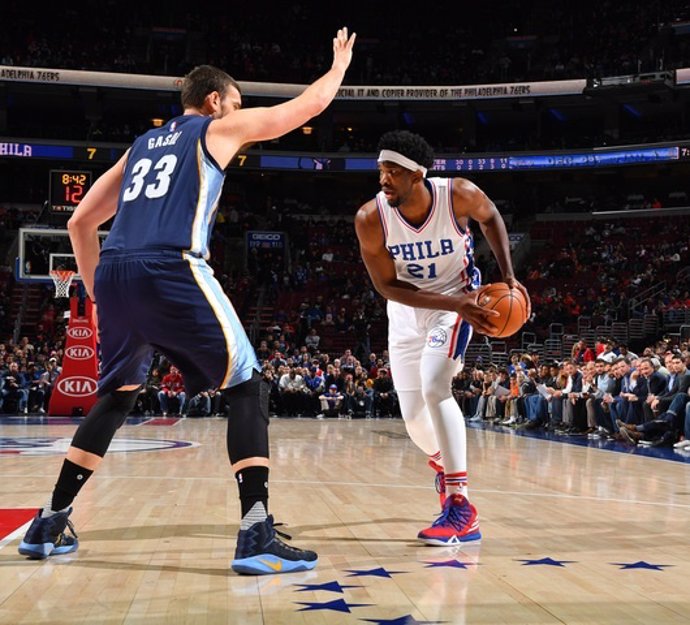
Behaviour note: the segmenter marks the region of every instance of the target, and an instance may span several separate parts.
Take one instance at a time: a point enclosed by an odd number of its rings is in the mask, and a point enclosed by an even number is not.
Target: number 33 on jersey
[[[119,207],[109,237],[102,248],[122,251],[144,249],[158,249],[187,250],[194,255],[207,258],[210,235],[223,185],[224,173],[207,151],[204,136],[210,117],[193,115],[177,117],[153,133],[147,133],[146,140],[135,141],[127,158]]]

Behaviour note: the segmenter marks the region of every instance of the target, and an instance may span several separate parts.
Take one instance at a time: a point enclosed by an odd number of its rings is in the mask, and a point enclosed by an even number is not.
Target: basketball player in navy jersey
[[[384,134],[379,143],[379,178],[381,192],[358,210],[355,222],[362,257],[376,290],[388,300],[389,348],[391,371],[408,433],[413,441],[429,458],[429,464],[437,471],[436,482],[441,496],[442,514],[430,527],[419,532],[418,537],[429,545],[445,545],[479,540],[481,536],[476,509],[468,500],[465,422],[451,389],[452,378],[462,366],[465,351],[474,330],[490,335],[494,330],[491,318],[499,313],[478,307],[476,290],[481,280],[473,259],[473,239],[467,222],[472,218],[478,222],[495,256],[505,282],[521,291],[529,301],[526,290],[514,277],[506,227],[493,202],[474,184],[464,178],[427,178],[427,172],[434,164],[433,150],[423,138],[407,131],[394,131]]]
[[[51,497],[37,515],[18,549],[22,554],[39,559],[76,550],[78,543],[68,519],[75,496],[102,460],[115,433],[133,407],[144,381],[155,347],[181,370],[190,397],[207,388],[220,388],[226,396],[228,408],[227,449],[238,484],[242,515],[233,569],[239,573],[260,574],[313,569],[318,559],[314,552],[291,548],[278,538],[267,510],[269,461],[268,424],[268,387],[262,379],[255,353],[232,306],[207,263],[209,241],[226,168],[243,145],[283,136],[322,112],[334,98],[351,60],[355,37],[342,28],[333,40],[333,67],[296,98],[272,107],[242,110],[240,87],[227,73],[208,65],[195,68],[183,80],[181,96],[184,114],[138,138],[120,161],[97,180],[67,225],[79,270],[89,297],[98,304],[99,330],[102,356],[99,399],[75,433]],[[113,227],[99,250],[98,226],[114,216]]]

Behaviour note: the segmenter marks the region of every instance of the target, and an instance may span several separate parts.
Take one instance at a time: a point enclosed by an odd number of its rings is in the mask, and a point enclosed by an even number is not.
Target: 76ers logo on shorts
[[[427,343],[429,347],[434,348],[441,348],[445,346],[447,342],[448,338],[447,332],[442,328],[436,328],[428,335],[427,339]]]

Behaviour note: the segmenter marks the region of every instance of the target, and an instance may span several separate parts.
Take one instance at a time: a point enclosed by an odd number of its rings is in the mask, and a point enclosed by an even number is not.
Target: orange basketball
[[[486,285],[480,288],[477,295],[477,302],[479,306],[498,311],[500,316],[490,318],[491,323],[498,328],[497,333],[490,335],[495,338],[503,338],[511,336],[521,329],[527,319],[527,302],[521,291],[516,288],[511,289],[506,283],[501,282]]]

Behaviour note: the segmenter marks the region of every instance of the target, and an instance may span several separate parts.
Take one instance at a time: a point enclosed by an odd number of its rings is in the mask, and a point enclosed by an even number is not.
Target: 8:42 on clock
[[[92,180],[92,171],[64,170],[51,170],[49,184],[50,201],[51,211],[60,213],[69,212],[73,212],[90,188]]]

